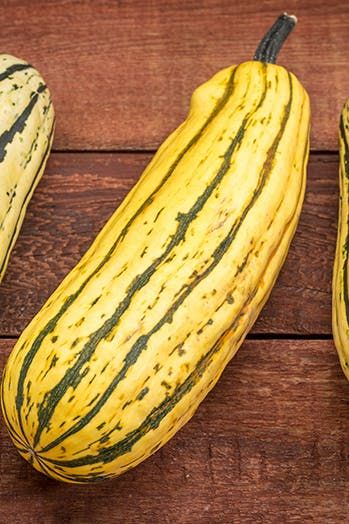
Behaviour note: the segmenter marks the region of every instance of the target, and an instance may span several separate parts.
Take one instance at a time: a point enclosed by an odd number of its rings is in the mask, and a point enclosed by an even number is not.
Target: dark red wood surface
[[[1,7],[0,47],[2,51],[22,57],[33,63],[42,73],[51,89],[58,116],[55,149],[140,149],[157,147],[164,138],[185,116],[192,90],[221,68],[252,58],[259,39],[277,16],[286,9],[299,17],[299,24],[280,55],[279,63],[288,67],[303,82],[311,97],[313,113],[312,149],[336,149],[338,112],[349,94],[347,68],[349,45],[347,25],[349,6],[347,2],[315,0],[290,0],[286,3],[280,0],[220,0],[159,0],[153,1],[131,0],[75,0],[71,2],[64,0],[2,0]]]
[[[215,1],[160,0],[147,2],[106,0],[46,1],[4,0],[1,4],[0,50],[30,60],[40,71],[51,89],[58,118],[54,149],[45,174],[31,202],[5,278],[0,287],[0,370],[21,331],[86,249],[98,231],[139,176],[155,148],[185,116],[193,89],[220,68],[251,58],[260,36],[281,11],[294,12],[300,20],[278,60],[296,74],[312,96],[312,135],[306,199],[297,233],[285,264],[270,299],[244,345],[189,424],[175,438],[145,463],[112,482],[82,487],[59,484],[38,474],[18,456],[0,422],[0,524],[96,524],[102,523],[279,524],[290,523],[341,524],[349,521],[349,385],[342,374],[331,338],[331,278],[336,232],[338,188],[337,126],[340,108],[349,94],[349,4],[345,2],[261,0]]]
[[[349,483],[349,386],[339,367],[332,341],[255,340],[245,342],[235,358],[227,367],[217,385],[202,404],[193,418],[166,446],[139,466],[117,479],[97,485],[73,486],[55,482],[34,471],[18,456],[1,425],[1,461],[0,522],[44,524],[67,522],[86,524],[118,523],[122,524],[155,523],[207,524],[218,523],[344,523],[349,521],[348,493]],[[14,341],[3,340],[1,344],[1,366]]]

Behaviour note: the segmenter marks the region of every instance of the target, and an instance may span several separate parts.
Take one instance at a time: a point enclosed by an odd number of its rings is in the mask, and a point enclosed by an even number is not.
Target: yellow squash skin
[[[339,208],[337,240],[333,277],[332,320],[332,324],[334,340],[342,368],[349,381],[349,294],[348,290],[349,282],[348,275],[349,223],[349,186],[349,99],[341,112],[339,131],[339,140],[340,162],[339,177],[340,191]]]
[[[40,74],[26,62],[9,55],[0,55],[0,282],[5,273],[10,255],[19,233],[29,201],[43,173],[50,150],[53,136],[54,122],[54,112],[49,92]]]
[[[87,252],[24,331],[8,359],[2,383],[2,409],[12,438],[20,453],[40,471],[56,479],[76,483],[95,481],[117,476],[145,459],[172,437],[190,418],[236,352],[267,299],[285,258],[299,218],[305,189],[310,110],[308,96],[296,77],[280,66],[251,61],[221,71],[194,92],[188,117],[160,148],[136,185],[109,220]]]

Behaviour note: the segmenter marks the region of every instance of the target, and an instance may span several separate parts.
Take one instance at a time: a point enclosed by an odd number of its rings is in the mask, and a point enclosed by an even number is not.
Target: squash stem
[[[258,47],[254,56],[254,60],[269,63],[275,63],[276,58],[284,42],[296,24],[298,19],[293,15],[289,15],[285,12],[277,18],[277,19],[262,39]]]

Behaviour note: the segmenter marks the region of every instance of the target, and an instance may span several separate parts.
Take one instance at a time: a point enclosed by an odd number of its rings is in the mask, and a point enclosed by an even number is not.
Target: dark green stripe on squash
[[[91,411],[72,427],[40,451],[45,452],[51,449],[60,443],[69,436],[80,430],[96,415],[115,389],[118,383],[125,378],[127,372],[131,365],[133,365],[145,347],[150,337],[160,329],[164,324],[172,321],[173,314],[199,283],[207,277],[218,264],[232,243],[245,218],[255,203],[262,191],[272,167],[272,160],[283,134],[288,119],[292,101],[292,81],[289,75],[290,97],[288,102],[285,107],[282,122],[279,131],[267,153],[265,162],[261,172],[260,179],[257,187],[254,192],[250,201],[225,238],[216,249],[212,255],[213,261],[203,273],[197,275],[193,283],[188,286],[158,323],[145,335],[142,335],[135,343],[126,357],[124,366],[114,379],[103,395]],[[226,153],[221,170],[228,170],[229,160],[237,144],[242,139],[245,122]],[[59,391],[51,390],[50,394],[54,392],[59,400]],[[265,93],[261,100],[260,104],[263,102]]]
[[[90,336],[75,364],[69,369],[59,383],[51,390],[45,394],[43,401],[38,409],[38,427],[33,446],[37,445],[42,432],[47,426],[57,405],[70,386],[74,377],[74,385],[77,386],[83,378],[80,372],[82,368],[90,359],[101,340],[105,338],[118,323],[130,304],[135,293],[147,284],[161,263],[166,259],[169,254],[184,238],[188,228],[221,180],[231,164],[226,157],[224,161],[225,166],[206,189],[204,194],[200,196],[190,211],[186,214],[179,214],[177,219],[179,223],[176,233],[171,236],[171,240],[163,254],[145,271],[137,277],[131,285],[126,296],[121,302],[112,316],[106,320],[104,324]],[[141,353],[145,348],[150,337],[159,330],[161,326],[172,321],[173,313],[190,293],[194,286],[189,286],[186,292],[176,301],[174,306],[146,335],[142,335],[134,344],[125,359],[125,363],[122,369],[114,380],[115,385],[124,379],[129,368],[134,365]],[[233,143],[233,147],[229,156],[243,137],[243,133],[239,133]],[[103,396],[103,404],[115,388],[111,385]]]
[[[16,398],[16,407],[19,419],[21,422],[21,407],[23,403],[23,388],[26,375],[31,364],[44,339],[53,331],[59,320],[79,296],[83,290],[90,281],[103,267],[110,259],[119,243],[124,237],[134,221],[152,202],[153,198],[166,181],[168,180],[178,165],[185,155],[199,139],[206,128],[225,106],[233,92],[234,80],[237,67],[232,72],[223,96],[217,103],[213,110],[204,124],[178,155],[176,159],[171,166],[156,188],[130,219],[125,226],[105,257],[93,272],[87,278],[76,292],[68,297],[56,315],[48,322],[35,339],[31,347],[26,354],[20,373]]]
[[[33,95],[28,104],[22,113],[18,117],[9,130],[5,131],[0,137],[0,162],[2,162],[6,155],[6,148],[12,141],[16,134],[23,132],[26,122],[38,100],[39,94],[46,89],[45,85],[41,84]]]
[[[38,426],[33,445],[37,446],[42,432],[47,426],[57,405],[70,386],[73,378],[76,386],[82,378],[79,374],[84,364],[88,362],[96,349],[99,342],[106,337],[117,324],[129,306],[135,293],[147,284],[159,266],[169,255],[178,244],[184,240],[186,232],[214,191],[219,185],[228,171],[233,153],[243,138],[246,125],[251,115],[247,115],[243,121],[238,132],[232,141],[224,156],[221,167],[212,181],[198,198],[190,210],[185,214],[179,213],[177,217],[178,224],[176,232],[170,237],[171,239],[165,251],[141,274],[136,277],[129,288],[126,296],[121,302],[112,316],[96,331],[92,334],[82,350],[76,363],[69,369],[61,380],[53,389],[46,393],[42,402],[38,409]],[[83,420],[92,418],[97,411],[100,403],[104,404],[119,382],[125,378],[128,370],[136,361],[145,348],[150,337],[160,329],[164,324],[172,321],[173,313],[190,293],[195,286],[193,285],[188,287],[175,303],[173,307],[147,334],[141,336],[135,343],[124,360],[125,364],[117,376],[98,402],[94,409],[75,426],[81,425]],[[266,95],[266,84],[261,99],[256,109],[262,105]],[[215,260],[212,269],[219,263],[220,258],[214,252],[213,256]],[[194,281],[198,283],[203,279]]]
[[[343,296],[345,307],[347,322],[349,325],[349,292],[348,273],[349,251],[349,214],[347,220],[347,233],[345,243],[344,245],[345,255],[343,263]],[[344,125],[343,114],[340,120],[340,135],[344,145],[344,159],[345,178],[343,175],[342,183],[347,185],[348,197],[349,195],[349,186],[348,188],[349,180],[349,148]]]
[[[2,81],[6,79],[15,73],[18,72],[29,69],[33,68],[30,64],[24,63],[20,63],[18,64],[13,64],[6,69],[1,73],[0,74],[0,81]]]

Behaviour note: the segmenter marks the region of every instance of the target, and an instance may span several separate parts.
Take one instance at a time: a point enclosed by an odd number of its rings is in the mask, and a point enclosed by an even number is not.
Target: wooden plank
[[[84,252],[110,215],[136,180],[149,159],[149,155],[137,154],[55,154],[51,157],[47,171],[32,201],[20,236],[11,258],[7,274],[0,288],[0,336],[17,336]],[[338,155],[313,155],[310,162],[308,191],[300,224],[283,271],[269,301],[253,331],[257,333],[325,334],[331,333],[331,274],[336,232]]]
[[[57,112],[57,132],[54,147],[60,149],[80,149],[155,148],[185,117],[191,93],[195,87],[223,67],[251,59],[259,39],[278,14],[286,8],[282,0],[240,0],[233,2],[229,0],[177,1],[159,0],[155,2],[102,0],[97,3],[91,0],[78,0],[73,2],[33,0],[3,0],[2,5],[2,27],[0,35],[0,46],[3,51],[22,57],[33,63],[42,73],[51,89]],[[279,63],[285,65],[299,77],[310,93],[313,112],[312,149],[337,149],[337,126],[339,111],[349,93],[347,70],[349,47],[347,32],[349,4],[316,0],[301,3],[297,0],[288,0],[287,9],[299,17],[299,25],[280,55]]]
[[[349,440],[349,385],[341,372],[332,341],[315,341],[269,340],[246,342],[191,421],[160,451],[141,465],[115,480],[97,485],[72,487],[49,480],[37,473],[16,454],[2,424],[0,430],[0,522],[19,522],[45,524],[61,522],[86,523],[146,523],[159,522],[194,523],[302,523],[307,522],[337,524],[349,521]],[[1,368],[13,342],[4,340],[0,344]]]

